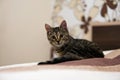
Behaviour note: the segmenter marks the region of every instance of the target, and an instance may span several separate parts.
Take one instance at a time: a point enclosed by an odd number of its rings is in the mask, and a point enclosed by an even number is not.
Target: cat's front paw
[[[44,65],[48,63],[45,62],[40,62],[36,65],[43,65],[44,63]]]
[[[40,62],[36,65],[42,65],[53,64],[53,62],[51,61],[47,61],[45,62]]]

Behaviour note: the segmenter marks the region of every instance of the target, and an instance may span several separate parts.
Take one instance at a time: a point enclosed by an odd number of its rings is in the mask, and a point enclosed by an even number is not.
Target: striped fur
[[[70,36],[68,30],[67,31],[67,26],[66,21],[63,21],[59,27],[57,27],[53,28],[48,25],[49,24],[45,25],[47,32],[47,36],[50,43],[54,48],[55,50],[59,55],[59,57],[45,62],[42,62],[38,63],[38,65],[43,64],[53,64],[63,62],[65,61],[78,60],[90,58],[103,58],[104,56],[102,51],[98,46],[96,43],[88,41],[89,40],[81,39],[75,39]]]

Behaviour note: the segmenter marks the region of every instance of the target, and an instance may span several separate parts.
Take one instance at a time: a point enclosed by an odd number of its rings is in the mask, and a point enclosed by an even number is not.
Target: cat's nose
[[[57,41],[58,45],[60,42],[61,41]]]

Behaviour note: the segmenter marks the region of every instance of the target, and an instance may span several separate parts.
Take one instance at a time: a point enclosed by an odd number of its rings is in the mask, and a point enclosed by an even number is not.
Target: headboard
[[[92,23],[92,41],[96,42],[103,50],[108,50],[120,48],[120,22],[107,22],[103,23]]]

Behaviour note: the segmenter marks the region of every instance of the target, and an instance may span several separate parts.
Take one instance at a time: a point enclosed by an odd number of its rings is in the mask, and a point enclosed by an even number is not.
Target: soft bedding
[[[57,64],[51,65],[43,65],[37,66],[36,64],[38,63],[23,64],[7,66],[4,66],[0,67],[0,80],[120,80],[120,49],[112,51],[110,51],[108,55],[107,53],[104,58],[97,58],[81,60],[74,61],[70,61]]]

